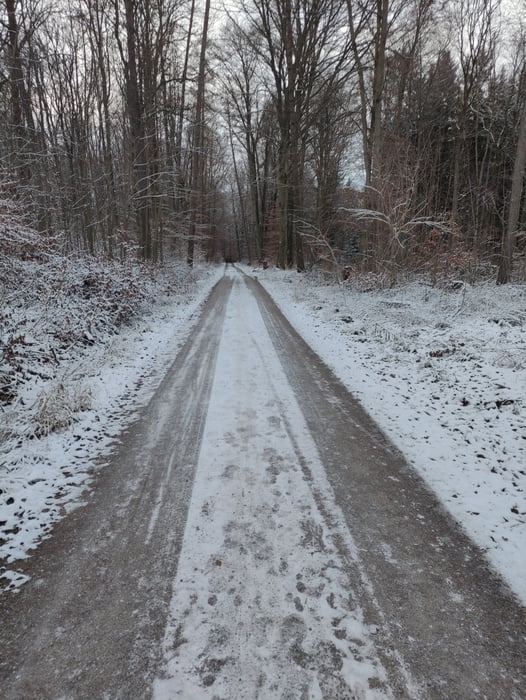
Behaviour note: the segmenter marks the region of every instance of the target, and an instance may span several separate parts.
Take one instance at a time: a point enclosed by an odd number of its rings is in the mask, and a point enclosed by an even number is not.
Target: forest
[[[526,190],[526,0],[0,0],[0,618],[0,685],[3,697],[150,697],[143,683],[156,683],[154,697],[412,697],[500,697],[519,698],[526,685],[524,619],[526,596]]]
[[[317,266],[342,278],[365,272],[376,273],[392,285],[404,274],[423,274],[434,282],[447,271],[462,278],[494,277],[500,284],[526,277],[523,182],[526,153],[526,53],[524,4],[512,10],[498,0],[271,0],[77,0],[62,4],[46,0],[5,0],[0,10],[0,247],[4,258],[14,252],[33,257],[40,246],[70,255],[117,261],[132,257],[152,264],[168,260],[242,261],[302,270]]]

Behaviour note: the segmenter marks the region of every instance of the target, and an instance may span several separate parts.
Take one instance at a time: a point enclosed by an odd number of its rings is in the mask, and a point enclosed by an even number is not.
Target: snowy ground
[[[67,359],[47,368],[48,378],[29,367],[34,379],[25,382],[15,403],[1,408],[0,477],[0,587],[15,589],[26,580],[24,575],[10,567],[11,563],[22,558],[50,531],[54,522],[80,503],[96,467],[103,465],[103,459],[115,438],[134,418],[138,409],[147,403],[199,315],[199,308],[212,286],[223,273],[223,267],[197,269],[195,283],[186,284],[175,293],[164,294],[163,289],[170,281],[164,278],[157,288],[159,301],[141,315],[120,326],[117,332],[100,332],[94,345],[75,343],[67,351]],[[34,434],[50,418],[62,415],[71,425],[38,438]],[[35,302],[32,313],[41,318],[45,313]],[[77,318],[78,326],[85,325],[87,319]]]
[[[417,282],[379,291],[355,284],[344,290],[311,275],[244,269],[262,282],[303,337],[359,400],[425,479],[451,513],[481,547],[521,600],[526,601],[526,286],[496,287],[492,282],[446,290]]]
[[[340,288],[302,274],[245,269],[257,275],[286,313],[292,323],[363,404],[402,451],[506,579],[522,601],[526,602],[526,307],[526,287],[484,284],[447,290],[416,283],[381,291]],[[0,556],[8,566],[1,570],[4,585],[16,588],[25,579],[8,565],[25,555],[60,516],[81,500],[96,459],[100,460],[119,431],[133,419],[134,411],[148,400],[195,319],[200,304],[224,268],[217,267],[183,298],[165,300],[103,343],[77,349],[67,364],[61,364],[60,376],[27,387],[27,406],[66,399],[68,404],[77,403],[80,410],[73,426],[41,438],[8,440],[0,444]],[[7,409],[1,414],[2,428],[26,418]]]

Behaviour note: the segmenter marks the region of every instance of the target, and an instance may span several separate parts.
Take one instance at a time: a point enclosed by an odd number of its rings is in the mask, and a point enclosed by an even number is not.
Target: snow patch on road
[[[357,558],[356,549],[337,507],[314,444],[262,320],[256,301],[238,276],[230,298],[179,563],[164,644],[165,672],[154,684],[154,700],[173,698],[301,698],[348,697],[373,699],[391,697],[385,670],[376,655],[374,641],[375,628],[367,623],[356,598],[342,551],[343,541],[348,557]]]

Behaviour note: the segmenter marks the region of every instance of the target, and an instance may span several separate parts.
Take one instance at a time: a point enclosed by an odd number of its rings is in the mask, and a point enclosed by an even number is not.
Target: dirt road
[[[231,268],[212,293],[199,323],[142,416],[123,434],[110,462],[98,475],[87,503],[67,517],[25,566],[32,579],[17,593],[0,597],[0,698],[224,698],[240,700],[286,698],[485,698],[526,699],[526,614],[491,571],[481,553],[468,540],[353,399],[288,324],[258,283]]]

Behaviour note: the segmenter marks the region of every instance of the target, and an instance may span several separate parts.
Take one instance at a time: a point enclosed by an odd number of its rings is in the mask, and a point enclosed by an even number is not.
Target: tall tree
[[[277,195],[280,238],[277,264],[281,267],[296,267],[304,270],[305,263],[300,221],[302,217],[306,137],[310,114],[310,106],[325,81],[343,70],[348,58],[348,46],[342,41],[345,18],[343,0],[261,0],[254,5],[244,4],[249,37],[258,37],[252,41],[271,77],[274,106],[279,128],[277,176]]]
[[[264,234],[266,214],[268,173],[269,168],[268,155],[269,151],[263,147],[263,124],[270,97],[259,68],[260,59],[251,42],[237,25],[229,25],[222,49],[220,60],[221,69],[219,73],[228,121],[236,180],[236,188],[240,198],[239,209],[244,218],[243,236],[250,251],[257,259],[261,258],[264,245]],[[241,149],[246,161],[246,174],[245,183],[248,189],[247,206],[241,199],[242,186],[236,155],[237,149]]]
[[[81,0],[79,18],[83,19],[97,75],[94,88],[97,92],[98,125],[99,137],[102,153],[104,180],[104,187],[94,189],[98,196],[97,219],[102,222],[102,231],[103,247],[109,258],[113,257],[115,243],[120,225],[116,176],[116,166],[114,156],[114,140],[111,112],[112,85],[111,76],[111,46],[108,41],[111,34],[111,24],[108,16],[111,4],[110,0]]]
[[[208,33],[210,13],[210,0],[205,0],[203,24],[197,81],[197,90],[194,122],[192,130],[192,151],[190,205],[190,219],[188,237],[187,264],[192,266],[194,262],[196,236],[198,229],[198,225],[202,228],[204,211],[203,203],[204,189],[205,157],[205,98],[207,53]]]
[[[496,37],[495,20],[499,0],[456,0],[453,9],[453,25],[457,31],[457,47],[462,83],[462,93],[457,120],[457,132],[453,166],[453,180],[451,198],[451,217],[454,222],[458,220],[461,189],[461,180],[462,162],[465,158],[465,147],[467,142],[469,121],[476,99],[493,64]]]
[[[518,132],[518,137],[511,183],[511,189],[506,229],[504,234],[497,279],[498,284],[504,284],[510,282],[511,278],[513,253],[518,229],[526,164],[526,98],[523,105]]]
[[[133,206],[135,212],[140,254],[143,259],[150,259],[152,252],[151,220],[147,194],[148,174],[145,114],[144,96],[140,82],[140,65],[142,61],[139,32],[137,7],[136,0],[124,0],[124,19],[120,17],[120,0],[115,0],[116,32],[121,57],[124,69],[126,108],[129,125],[129,145],[132,162],[133,184]],[[124,40],[120,34],[121,23],[125,33]]]
[[[19,184],[25,187],[29,185],[33,177],[34,162],[39,151],[32,92],[33,54],[37,34],[49,19],[49,10],[46,6],[26,0],[5,0],[5,9],[6,17],[3,23],[6,28],[5,63],[6,75],[6,83],[9,89],[7,122],[4,137],[9,137],[9,159],[18,174]]]

